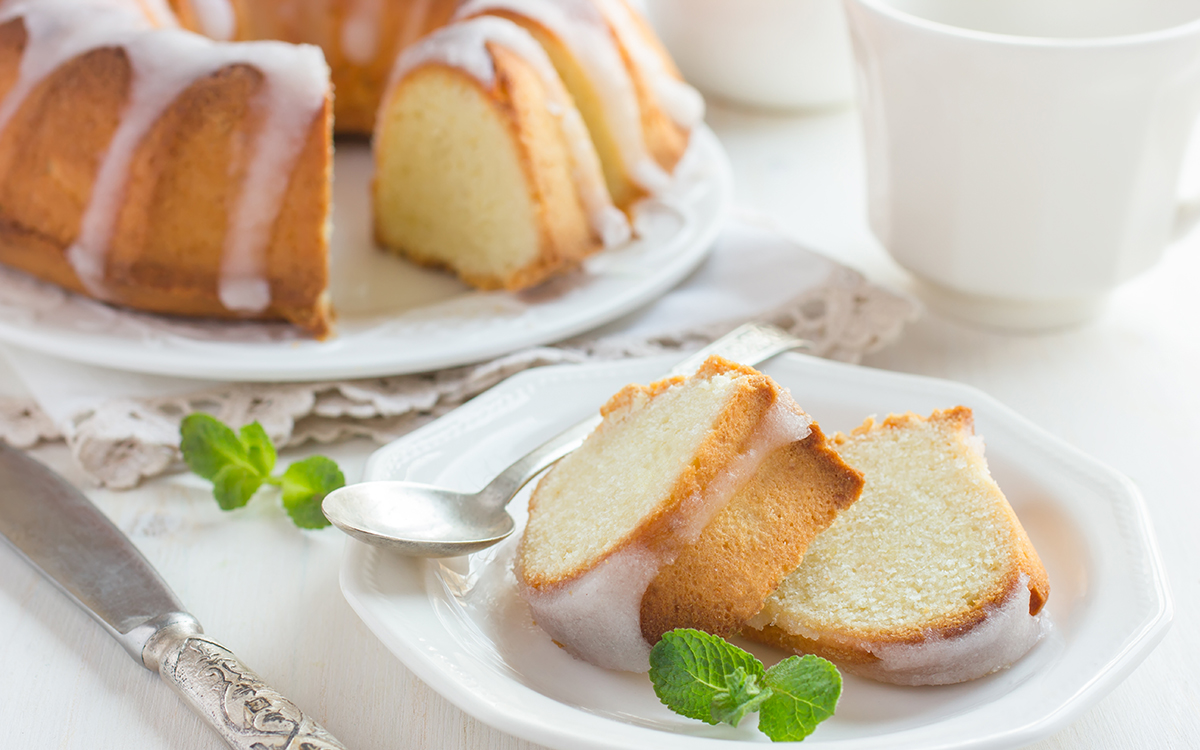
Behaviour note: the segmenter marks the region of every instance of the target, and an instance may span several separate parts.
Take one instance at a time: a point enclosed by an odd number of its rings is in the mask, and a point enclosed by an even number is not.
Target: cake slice
[[[882,681],[908,685],[948,684],[978,678],[1019,660],[1042,636],[1048,623],[1041,613],[1049,592],[1046,572],[1013,510],[989,474],[970,409],[958,407],[923,418],[913,414],[890,416],[879,425],[870,419],[848,436],[838,435],[833,441],[839,454],[866,477],[862,497],[813,541],[798,569],[785,579],[744,631],[749,638],[794,651],[825,657],[849,672]]]
[[[543,50],[527,32],[503,18],[479,17],[445,27],[409,49],[399,58],[391,87],[379,114],[374,142],[376,170],[374,188],[376,236],[379,243],[420,263],[450,269],[471,285],[484,289],[522,290],[578,265],[587,255],[631,236],[627,219],[611,202],[595,150],[580,116]]]
[[[779,581],[799,563],[810,540],[858,497],[863,480],[829,446],[819,428],[775,382],[757,371],[713,356],[692,378],[663,380],[646,387],[631,384],[613,397],[602,410],[604,421],[580,448],[555,466],[538,485],[530,500],[528,524],[518,547],[516,569],[521,596],[529,603],[536,623],[572,654],[602,667],[645,672],[651,645],[673,627],[693,627],[724,636],[734,634],[760,607]]]

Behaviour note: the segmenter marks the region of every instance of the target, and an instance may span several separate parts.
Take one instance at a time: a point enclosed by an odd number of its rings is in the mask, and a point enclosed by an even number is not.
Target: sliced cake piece
[[[616,394],[602,410],[604,421],[576,452],[564,459],[539,483],[530,500],[529,521],[518,549],[516,568],[521,594],[531,607],[536,623],[574,655],[606,668],[645,672],[651,645],[673,627],[691,627],[729,636],[757,611],[776,584],[799,563],[810,540],[859,495],[862,479],[832,451],[818,427],[770,377],[714,356],[692,378],[663,380],[646,387],[631,385]]]
[[[702,121],[704,106],[701,96],[683,81],[653,34],[621,0],[467,0],[458,11],[459,18],[483,14],[506,17],[529,31],[546,51],[580,111],[596,147],[614,203],[625,210],[642,197],[662,191],[669,184],[673,170],[687,148],[690,132]]]
[[[515,290],[529,287],[579,264],[589,253],[627,240],[630,230],[624,215],[612,205],[595,150],[580,116],[542,48],[526,31],[502,18],[480,17],[445,27],[406,51],[397,63],[395,81],[380,111],[374,143],[376,169],[374,191],[377,241],[420,263],[448,268],[478,288]]]
[[[835,436],[836,451],[863,474],[866,482],[861,499],[813,541],[798,569],[785,579],[743,633],[750,638],[795,651],[823,656],[849,672],[878,680],[907,685],[948,684],[981,677],[1016,662],[1042,637],[1048,624],[1041,612],[1049,593],[1047,575],[1027,535],[1002,492],[990,476],[970,410],[960,407],[922,418],[913,414],[890,416],[879,425],[871,419],[848,436]]]

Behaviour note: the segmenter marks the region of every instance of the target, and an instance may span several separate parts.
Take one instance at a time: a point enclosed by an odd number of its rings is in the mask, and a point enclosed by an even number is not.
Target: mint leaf
[[[344,475],[334,461],[321,456],[312,456],[289,466],[282,478],[282,499],[284,507],[296,525],[303,528],[320,528],[330,525],[321,510],[321,502],[328,493],[343,486],[345,482]]]
[[[244,506],[263,483],[264,478],[253,469],[241,464],[231,463],[223,467],[213,478],[213,492],[219,506],[223,510],[230,510]]]
[[[345,484],[344,476],[335,462],[325,457],[315,456],[291,465],[282,476],[272,476],[277,460],[277,453],[266,432],[257,421],[245,426],[237,433],[210,415],[195,412],[181,421],[181,447],[185,462],[194,473],[213,482],[214,497],[224,511],[244,506],[264,483],[280,486],[285,509],[296,525],[303,528],[321,528],[329,525],[321,511],[321,502],[327,494]]]
[[[677,629],[666,633],[650,652],[650,674],[656,695],[667,707],[679,714],[711,724],[719,723],[720,719],[714,717],[713,707],[720,694],[731,695],[728,677],[740,667],[748,677],[752,676],[760,682],[766,675],[761,663],[752,655],[716,636],[695,629]],[[721,712],[726,715],[733,715],[736,711],[727,713],[723,702]]]
[[[758,676],[748,673],[744,667],[738,665],[732,673],[726,675],[727,690],[718,692],[711,703],[711,715],[717,721],[727,723],[735,727],[748,714],[759,710],[760,705],[772,695],[772,690],[768,687],[761,687],[758,683]]]
[[[270,439],[260,423],[256,421],[242,427],[239,433],[239,438],[245,449],[249,463],[254,466],[259,474],[264,477],[269,476],[273,470],[277,459],[276,451]]]
[[[185,461],[192,471],[205,479],[214,480],[220,471],[230,465],[240,465],[258,474],[257,469],[251,461],[245,446],[234,431],[210,415],[195,412],[181,422],[181,450]]]
[[[811,734],[819,723],[833,715],[842,689],[842,679],[835,666],[826,660],[812,655],[790,657],[778,663],[766,672],[766,684],[773,693],[760,707],[759,729],[774,741],[799,741]]]
[[[750,713],[759,711],[759,727],[772,741],[799,741],[811,734],[820,722],[832,716],[841,693],[842,679],[833,664],[816,656],[791,656],[767,670],[754,656],[716,636],[693,629],[676,629],[665,634],[651,650],[649,675],[656,694],[666,706],[677,713],[712,724],[724,722],[735,726]]]

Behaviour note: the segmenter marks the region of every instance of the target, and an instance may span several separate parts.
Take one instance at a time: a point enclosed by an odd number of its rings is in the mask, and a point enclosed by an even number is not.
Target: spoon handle
[[[684,376],[694,373],[709,356],[718,355],[741,364],[753,366],[785,351],[812,345],[809,341],[796,337],[774,326],[758,323],[747,323],[737,328],[680,362],[667,373],[665,377]],[[542,471],[578,448],[586,437],[601,423],[602,419],[597,413],[548,440],[502,471],[480,493],[480,499],[491,505],[504,507],[520,489]]]

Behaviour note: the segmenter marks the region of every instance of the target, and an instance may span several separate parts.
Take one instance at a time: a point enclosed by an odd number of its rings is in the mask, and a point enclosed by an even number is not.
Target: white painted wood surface
[[[983,332],[928,315],[910,327],[900,342],[868,359],[867,365],[960,380],[987,391],[1030,419],[1135,479],[1148,501],[1175,599],[1175,624],[1162,644],[1128,679],[1073,725],[1034,747],[1082,749],[1200,747],[1200,490],[1193,470],[1200,450],[1200,232],[1172,246],[1158,267],[1118,291],[1104,317],[1081,329],[1043,336],[1012,336]],[[308,533],[294,531],[273,498],[261,497],[231,516],[218,510],[202,482],[173,476],[131,492],[90,491],[89,495],[130,536],[205,626],[275,687],[305,708],[351,748],[526,750],[534,746],[491,729],[458,711],[420,682],[384,649],[347,606],[336,583],[343,540],[335,531]],[[5,546],[0,549],[0,748],[132,748],[162,750],[224,747],[157,677],[135,665],[120,647]],[[729,150],[735,169],[739,206],[766,213],[802,243],[858,268],[876,280],[902,289],[905,279],[870,236],[864,223],[859,136],[852,111],[795,117],[746,114],[712,107],[710,122]],[[355,480],[372,445],[358,441],[328,451]],[[83,480],[60,445],[34,452],[79,485]]]

